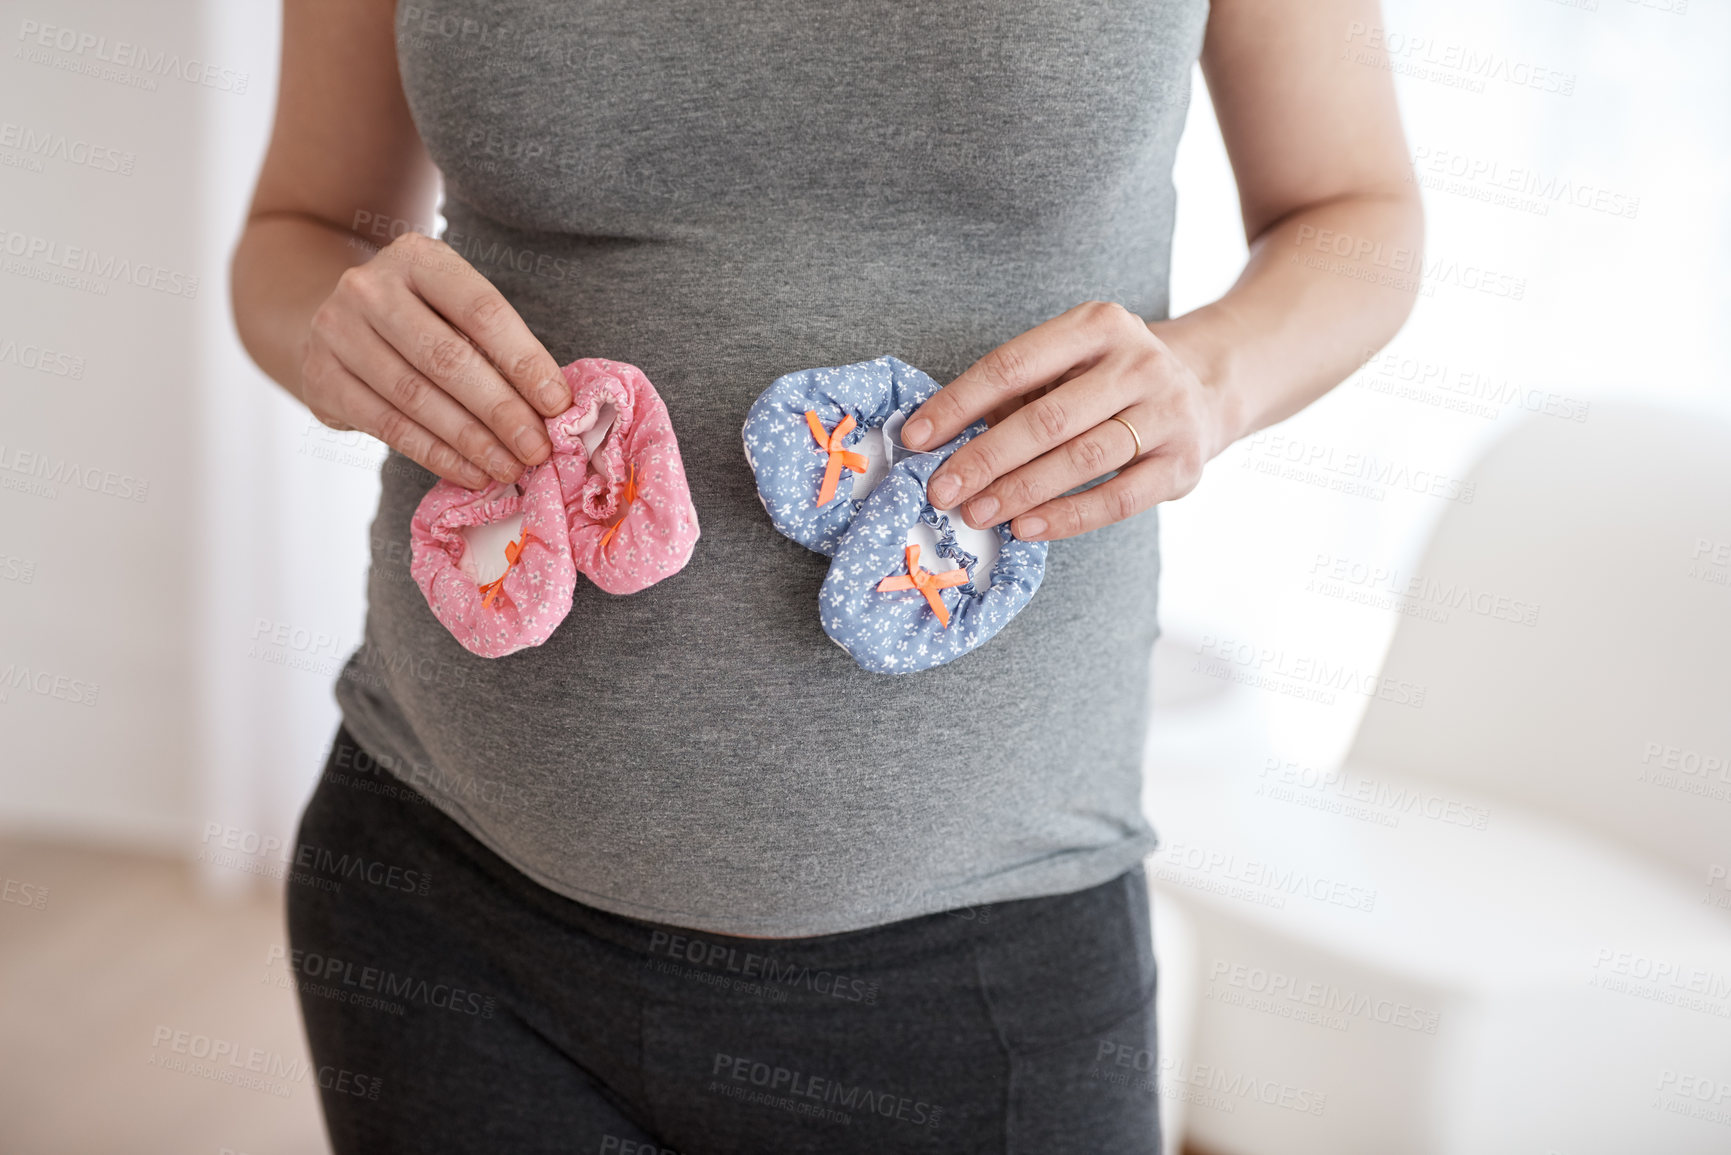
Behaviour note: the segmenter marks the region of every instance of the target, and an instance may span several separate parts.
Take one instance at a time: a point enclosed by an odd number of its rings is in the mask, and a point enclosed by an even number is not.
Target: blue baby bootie
[[[754,473],[759,496],[774,526],[788,538],[827,556],[834,556],[842,536],[864,503],[870,485],[882,476],[895,450],[883,436],[940,388],[930,376],[893,356],[843,366],[808,369],[780,376],[752,404],[742,431],[746,457]],[[978,423],[950,445],[984,431],[984,423]]]
[[[927,480],[957,443],[897,461],[868,497],[840,542],[819,593],[819,616],[827,634],[869,672],[892,674],[914,673],[954,660],[987,642],[1030,601],[1042,582],[1049,543],[1016,539],[1007,522],[993,527],[997,557],[992,563],[961,548],[949,517],[933,508],[926,495]]]

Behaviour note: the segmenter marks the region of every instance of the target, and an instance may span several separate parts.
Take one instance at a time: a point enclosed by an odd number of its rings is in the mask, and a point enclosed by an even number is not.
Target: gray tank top
[[[614,598],[581,579],[570,615],[545,644],[495,661],[471,656],[434,618],[408,571],[409,517],[435,477],[394,453],[383,466],[365,639],[337,686],[345,722],[364,749],[528,876],[570,898],[628,916],[724,933],[789,937],[841,932],[950,908],[1083,889],[1132,868],[1156,845],[1139,800],[1159,566],[1154,512],[1052,546],[1042,589],[986,646],[948,665],[906,677],[865,673],[822,632],[815,600],[828,560],[783,538],[768,524],[740,445],[747,407],[778,374],[893,354],[946,382],[997,344],[1087,298],[1115,300],[1148,319],[1165,318],[1174,196],[1170,176],[1206,15],[1206,0],[707,0],[429,0],[397,8],[402,82],[419,129],[446,179],[447,240],[497,285],[560,363],[595,355],[640,365],[666,400],[680,443],[703,534],[685,570],[639,594]]]

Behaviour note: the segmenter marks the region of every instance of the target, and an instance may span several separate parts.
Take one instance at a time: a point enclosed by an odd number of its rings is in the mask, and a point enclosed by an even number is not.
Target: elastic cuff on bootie
[[[956,531],[965,528],[931,506],[925,488],[931,474],[954,448],[915,455],[895,464],[865,502],[842,537],[819,593],[819,615],[826,633],[868,671],[890,674],[912,673],[952,661],[989,641],[1031,600],[1043,580],[1048,544],[1017,539],[1007,522],[991,528],[998,548],[995,560],[986,561],[959,547]],[[981,569],[989,566],[989,581],[981,581]]]
[[[476,492],[442,479],[423,497],[411,521],[411,574],[437,618],[469,652],[492,659],[544,642],[570,611],[576,578],[557,472],[547,463],[529,470],[516,484],[495,483]]]
[[[884,429],[894,434],[903,419],[940,389],[932,377],[892,356],[881,356],[873,360],[836,367],[815,368],[787,374],[775,380],[752,404],[742,431],[745,454],[755,476],[759,497],[774,526],[785,536],[817,552],[833,556],[842,537],[895,454],[882,438]],[[984,430],[984,423],[978,423],[952,445]]]
[[[577,569],[610,594],[633,594],[680,571],[689,561],[699,535],[698,521],[668,409],[645,373],[628,363],[585,357],[563,368],[574,397],[572,406],[546,423],[554,445],[554,461],[567,510],[570,545]]]

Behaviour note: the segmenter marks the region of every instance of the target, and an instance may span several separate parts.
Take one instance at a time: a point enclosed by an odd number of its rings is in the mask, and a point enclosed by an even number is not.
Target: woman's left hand
[[[931,477],[927,492],[934,507],[947,510],[961,503],[964,521],[979,529],[1009,520],[1016,537],[1027,540],[1060,539],[1105,526],[1192,491],[1205,464],[1232,440],[1225,405],[1142,319],[1116,303],[1090,302],[1077,306],[992,350],[912,413],[901,431],[901,442],[915,451],[941,445],[980,418],[989,418],[989,429],[956,451]],[[1071,496],[1059,495],[1115,469],[1113,479]]]

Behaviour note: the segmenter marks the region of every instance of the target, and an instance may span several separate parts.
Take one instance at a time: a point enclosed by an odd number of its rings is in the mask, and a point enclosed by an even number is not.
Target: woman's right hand
[[[364,263],[348,268],[312,317],[301,360],[299,396],[321,423],[338,430],[359,430],[377,438],[439,476],[470,488],[517,480],[525,468],[547,460],[552,449],[542,420],[568,408],[572,397],[559,366],[496,287],[444,242],[408,231]]]

